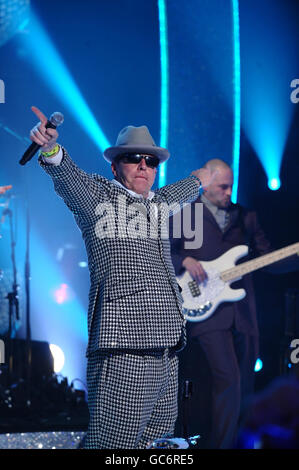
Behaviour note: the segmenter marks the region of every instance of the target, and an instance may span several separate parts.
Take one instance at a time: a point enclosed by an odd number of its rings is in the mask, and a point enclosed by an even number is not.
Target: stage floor
[[[82,440],[85,436],[85,432],[71,431],[57,431],[53,432],[13,433],[0,434],[0,449],[78,449],[82,444]]]

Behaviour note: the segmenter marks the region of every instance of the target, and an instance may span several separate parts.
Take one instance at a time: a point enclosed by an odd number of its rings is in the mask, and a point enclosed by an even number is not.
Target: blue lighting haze
[[[296,56],[296,50],[293,46],[293,37],[295,28],[287,2],[275,2],[268,0],[261,2],[255,2],[248,4],[240,3],[241,15],[241,26],[242,74],[244,78],[242,82],[242,126],[245,133],[264,169],[269,188],[275,190],[279,188],[279,180],[282,160],[294,111],[294,107],[290,99],[290,78],[296,75],[298,60]],[[254,34],[252,29],[254,23]]]
[[[34,66],[36,66],[49,86],[69,109],[78,122],[91,138],[99,149],[103,151],[110,145],[103,132],[73,79],[70,73],[46,32],[31,9],[31,14],[29,26],[30,32],[27,37],[27,42],[31,55]]]

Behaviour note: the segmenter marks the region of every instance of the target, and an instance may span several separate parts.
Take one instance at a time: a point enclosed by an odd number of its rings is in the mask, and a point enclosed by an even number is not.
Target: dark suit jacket
[[[204,205],[203,210],[203,243],[200,249],[184,249],[185,238],[176,238],[171,240],[172,259],[175,269],[176,275],[182,274],[185,270],[182,266],[182,262],[185,257],[189,256],[202,261],[211,261],[218,257],[234,246],[242,244],[248,244],[250,248],[249,257],[253,257],[265,254],[271,251],[270,244],[259,224],[256,213],[245,209],[237,204],[232,204],[230,211],[230,221],[224,232],[222,232],[211,212]],[[256,314],[256,306],[252,279],[252,275],[248,274],[241,280],[232,284],[232,288],[244,288],[246,291],[246,297],[238,302],[228,302],[222,303],[210,318],[201,322],[188,324],[191,336],[196,336],[212,330],[228,329],[234,324],[237,330],[251,334],[258,335],[258,328]],[[194,202],[191,205],[191,220],[194,225]],[[248,260],[248,257],[242,258],[242,262]],[[195,202],[200,202],[200,197]]]

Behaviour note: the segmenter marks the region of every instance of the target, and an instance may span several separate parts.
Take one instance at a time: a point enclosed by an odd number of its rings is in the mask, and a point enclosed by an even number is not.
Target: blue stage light
[[[29,26],[30,32],[26,37],[27,43],[33,63],[51,88],[68,108],[75,118],[95,143],[102,152],[111,145],[106,138],[75,82],[70,72],[57,51],[53,43],[40,23],[36,15],[31,11],[30,21]]]
[[[160,52],[161,74],[161,115],[160,146],[166,148],[168,145],[168,127],[169,99],[168,95],[169,91],[168,66],[168,44],[167,23],[166,0],[158,0],[159,21],[160,39]],[[159,166],[159,187],[166,185],[166,161]]]
[[[79,267],[82,268],[86,268],[88,267],[88,263],[85,261],[80,261],[78,264]]]
[[[290,77],[294,77],[298,62],[297,58],[293,51],[293,46],[297,32],[292,17],[292,8],[289,8],[286,2],[273,2],[268,0],[261,2],[253,2],[253,4],[240,3],[241,13],[243,17],[241,30],[242,74],[245,78],[242,82],[242,128],[260,161],[266,174],[269,189],[275,190],[280,187],[279,179],[282,160],[294,112],[294,106],[291,101],[289,87]],[[251,33],[254,20],[254,34]]]
[[[277,178],[273,178],[269,180],[268,181],[268,187],[272,190],[278,190],[280,188],[281,184],[280,180],[277,176]]]
[[[263,363],[261,359],[259,357],[256,361],[254,370],[255,372],[259,372],[263,367]]]
[[[232,190],[232,202],[237,204],[237,199],[239,175],[240,146],[241,113],[241,95],[240,50],[239,21],[239,4],[238,0],[232,0],[233,26],[233,65],[234,73],[233,71],[234,94],[234,106],[233,151],[233,159],[232,168],[234,176],[234,182]]]

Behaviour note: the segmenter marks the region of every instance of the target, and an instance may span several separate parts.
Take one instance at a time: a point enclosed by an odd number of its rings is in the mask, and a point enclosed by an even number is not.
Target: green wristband
[[[41,152],[41,155],[45,157],[50,157],[57,153],[58,153],[59,149],[59,144],[56,144],[54,148],[51,151],[47,152]]]

